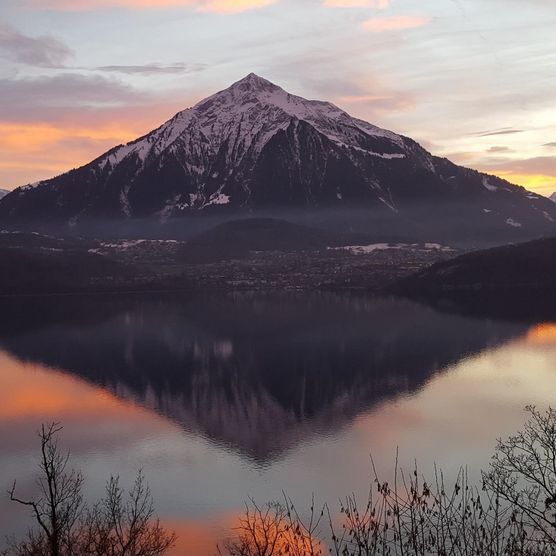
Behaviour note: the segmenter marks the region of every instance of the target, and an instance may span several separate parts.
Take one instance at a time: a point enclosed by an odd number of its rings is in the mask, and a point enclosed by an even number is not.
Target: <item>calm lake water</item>
[[[32,299],[0,302],[0,491],[5,492],[17,478],[21,494],[32,494],[39,446],[35,432],[42,422],[63,422],[63,444],[71,450],[74,465],[86,474],[86,495],[91,501],[100,497],[109,474],[119,474],[127,486],[142,467],[152,488],[159,516],[180,536],[174,554],[213,555],[216,543],[235,525],[249,496],[261,503],[289,494],[301,508],[308,507],[313,492],[317,501],[336,506],[338,499],[355,491],[365,500],[371,472],[370,453],[382,475],[390,472],[398,447],[402,466],[411,468],[416,457],[423,473],[428,474],[434,462],[451,474],[465,463],[474,478],[487,465],[497,437],[517,431],[524,419],[523,406],[533,403],[543,409],[556,399],[556,324],[548,322],[507,322],[456,315],[402,300],[330,294],[234,295],[183,297],[165,296]],[[25,509],[14,505],[0,497],[0,534],[22,534],[31,523]]]

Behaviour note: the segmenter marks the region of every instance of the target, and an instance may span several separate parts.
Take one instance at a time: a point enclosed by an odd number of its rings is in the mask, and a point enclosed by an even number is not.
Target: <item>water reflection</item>
[[[39,323],[35,304],[10,310],[18,316],[6,324],[0,341],[3,348],[19,358],[66,371],[107,389],[121,399],[133,401],[220,445],[224,445],[264,466],[310,437],[334,433],[381,400],[416,391],[439,370],[465,357],[526,333],[524,325],[475,320],[452,315],[444,315],[408,301],[320,295],[290,295],[262,296],[237,295],[189,299],[132,299],[98,298],[42,301]],[[56,397],[48,396],[48,403],[55,403]]]
[[[522,422],[525,403],[552,404],[556,390],[556,327],[550,323],[510,323],[445,314],[405,301],[330,295],[289,295],[266,296],[158,297],[145,298],[103,297],[0,302],[0,439],[1,451],[0,490],[5,491],[16,477],[22,493],[32,493],[37,447],[33,433],[41,422],[56,419],[65,423],[64,442],[71,450],[75,463],[87,475],[86,496],[93,501],[112,472],[131,479],[140,466],[146,471],[162,520],[179,533],[180,543],[174,554],[213,555],[215,542],[236,523],[246,497],[253,496],[261,503],[280,497],[283,489],[303,508],[315,492],[319,501],[333,502],[350,492],[367,493],[370,450],[381,475],[389,471],[397,446],[403,464],[410,466],[416,457],[425,471],[434,460],[447,471],[467,463],[475,472],[488,461],[496,437],[513,433]],[[25,512],[16,511],[0,497],[0,533],[22,533],[28,525]]]
[[[556,344],[556,323],[547,323],[545,322],[532,326],[527,335],[527,341],[532,344],[548,345],[552,344]]]

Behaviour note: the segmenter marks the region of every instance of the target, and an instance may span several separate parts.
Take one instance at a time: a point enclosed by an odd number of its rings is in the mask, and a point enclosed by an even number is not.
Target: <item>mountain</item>
[[[540,239],[515,245],[509,245],[467,253],[446,261],[441,261],[402,280],[391,288],[395,293],[401,293],[415,298],[440,301],[453,300],[460,312],[463,306],[467,312],[522,318],[532,315],[552,321],[556,316],[556,237]]]
[[[0,245],[0,291],[2,295],[68,293],[87,291],[112,290],[124,287],[132,282],[132,273],[126,267],[104,256],[82,250],[68,250],[46,247],[37,249],[5,247]]]
[[[251,252],[271,251],[288,252],[324,249],[331,245],[335,245],[339,238],[330,234],[323,230],[308,227],[273,218],[247,218],[249,219],[232,220],[219,225],[207,231],[197,235],[187,242],[181,251],[181,259],[190,262],[204,262],[245,257]]]
[[[556,203],[556,192],[555,192],[549,197],[550,199],[551,200]]]
[[[226,89],[177,114],[157,129],[133,142],[114,148],[90,163],[52,179],[20,187],[0,201],[0,223],[20,225],[24,222],[53,222],[73,225],[87,220],[156,218],[164,220],[181,215],[214,214],[233,214],[239,211],[307,209],[364,209],[391,218],[392,230],[404,218],[425,225],[441,220],[443,228],[499,230],[515,235],[550,233],[555,228],[556,208],[549,200],[499,178],[457,166],[446,159],[433,156],[414,141],[355,118],[330,103],[302,99],[253,73]]]
[[[0,189],[0,199],[1,199],[7,195],[11,192],[8,190]]]

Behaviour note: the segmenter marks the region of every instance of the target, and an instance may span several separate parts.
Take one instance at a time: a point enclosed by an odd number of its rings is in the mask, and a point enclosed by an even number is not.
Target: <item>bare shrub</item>
[[[152,495],[142,472],[138,474],[132,489],[126,494],[120,486],[118,477],[111,477],[107,484],[105,497],[90,509],[84,503],[82,493],[83,478],[81,473],[69,467],[69,453],[62,452],[58,443],[58,436],[62,428],[58,423],[43,425],[39,433],[41,444],[40,475],[38,479],[39,495],[35,500],[24,500],[16,496],[16,482],[9,492],[10,499],[19,504],[30,507],[37,527],[29,532],[26,538],[20,541],[10,540],[5,556],[161,556],[175,543],[175,535],[165,530],[155,515]]]
[[[527,409],[529,417],[521,431],[505,440],[499,439],[489,468],[483,475],[484,487],[502,499],[520,514],[537,542],[552,546],[553,551],[556,544],[556,410],[550,408],[544,413],[530,405]]]
[[[16,481],[9,493],[11,500],[32,509],[33,516],[40,529],[36,532],[31,532],[25,542],[20,545],[18,554],[36,554],[40,553],[56,556],[74,553],[78,535],[77,529],[83,513],[83,500],[81,491],[83,482],[82,473],[68,468],[69,454],[61,451],[58,444],[58,434],[62,428],[58,423],[42,425],[39,435],[41,444],[40,465],[40,475],[37,481],[40,496],[34,500],[22,500],[16,496]]]
[[[539,443],[539,433],[543,439],[541,443],[547,450],[542,458],[538,453],[524,468],[524,456],[515,457],[515,446],[523,446],[522,436],[517,444],[512,440],[499,444],[502,456],[495,457],[493,465],[504,466],[491,468],[483,486],[471,485],[465,468],[460,470],[455,480],[448,486],[441,471],[435,468],[432,481],[425,480],[416,466],[410,474],[405,474],[396,461],[392,483],[381,481],[374,467],[374,477],[365,506],[360,506],[355,496],[349,496],[340,503],[340,519],[335,519],[325,504],[319,511],[312,504],[309,520],[303,521],[287,497],[286,504],[270,504],[261,509],[252,500],[239,523],[235,537],[224,544],[224,553],[230,556],[314,555],[323,553],[323,546],[328,545],[330,553],[336,556],[545,556],[556,555],[556,545],[545,529],[551,532],[553,514],[548,514],[539,527],[538,506],[547,507],[554,502],[542,499],[536,480],[541,480],[548,485],[548,455],[553,447],[549,440],[554,431],[551,413],[539,420],[538,413],[530,425],[536,432],[535,436],[530,430],[530,437]],[[534,463],[542,467],[545,479],[530,479],[535,487],[534,496],[527,490],[520,490],[517,482],[499,480],[512,461],[511,472],[530,474]],[[320,526],[323,516],[327,517],[328,527],[322,532]],[[530,507],[519,497],[525,497],[525,501],[535,500],[539,503]],[[533,453],[529,446],[527,459]],[[535,467],[535,474],[542,470]]]
[[[224,544],[223,551],[219,548],[217,553],[232,556],[322,556],[324,547],[318,537],[319,526],[324,513],[324,508],[320,513],[319,517],[315,518],[314,501],[311,507],[311,516],[308,522],[304,522],[299,516],[290,499],[284,496],[284,502],[271,502],[260,508],[252,499],[246,507],[244,514],[240,520],[234,537],[230,539]]]

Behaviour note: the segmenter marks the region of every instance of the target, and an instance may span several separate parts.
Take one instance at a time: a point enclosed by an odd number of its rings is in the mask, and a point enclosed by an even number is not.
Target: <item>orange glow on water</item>
[[[167,519],[163,521],[163,525],[167,530],[172,531],[176,534],[176,541],[175,546],[168,552],[173,556],[178,556],[186,554],[216,554],[218,541],[215,537],[215,529],[222,530],[226,530],[236,522],[237,516],[222,517],[217,524],[194,520],[177,520]],[[225,537],[224,533],[221,537]]]
[[[255,554],[255,546],[262,547],[268,544],[274,547],[272,554],[288,554],[292,556],[300,556],[306,554],[325,554],[324,545],[315,537],[311,538],[303,531],[295,532],[285,519],[276,521],[272,518],[265,520],[262,515],[255,516],[251,514],[248,534],[243,527],[247,515],[242,511],[237,511],[219,515],[208,521],[189,519],[163,519],[163,526],[176,534],[176,545],[168,552],[172,556],[181,556],[185,554],[217,554],[218,547],[222,548],[228,541],[237,541],[241,539],[243,547],[250,546]]]
[[[123,421],[142,422],[157,426],[168,423],[154,413],[131,403],[120,399],[107,391],[89,384],[70,375],[37,365],[23,363],[0,352],[0,383],[4,386],[0,390],[0,421],[30,421],[35,426],[41,422],[55,419],[62,422],[89,421],[105,420],[111,422]]]
[[[0,351],[0,426],[7,425],[15,431],[13,437],[7,436],[3,448],[8,450],[21,440],[34,442],[32,433],[44,422],[59,421],[64,427],[64,440],[79,439],[86,443],[98,440],[92,429],[96,429],[104,436],[114,436],[123,441],[124,436],[130,442],[149,434],[154,437],[176,427],[165,419],[150,411],[127,401],[122,400],[105,390],[65,373],[36,364],[26,363]],[[218,539],[224,539],[239,517],[237,513],[226,515],[217,516],[210,521],[161,517],[161,521],[167,529],[177,534],[176,546],[169,552],[173,556],[180,556],[184,554],[215,554]],[[16,431],[24,431],[24,438]]]
[[[276,498],[276,494],[262,494],[257,490],[263,482],[274,481],[290,495],[299,497],[301,511],[310,494],[302,492],[306,481],[318,492],[322,489],[324,501],[332,502],[349,492],[366,492],[371,469],[369,454],[373,455],[381,477],[388,477],[398,448],[402,467],[409,470],[415,459],[427,475],[437,457],[439,466],[451,470],[464,463],[477,472],[489,456],[497,437],[516,432],[523,422],[523,405],[530,403],[543,407],[552,401],[555,383],[554,350],[556,343],[556,323],[542,323],[505,345],[463,359],[433,376],[418,390],[385,400],[360,415],[339,435],[330,441],[307,443],[288,454],[285,466],[292,466],[288,474],[260,478],[260,470],[243,475],[244,461],[218,455],[202,441],[194,447],[195,439],[174,422],[71,374],[50,369],[40,364],[25,363],[0,350],[0,428],[3,452],[22,455],[0,477],[8,487],[17,472],[30,479],[35,476],[35,468],[25,470],[25,457],[35,454],[36,440],[33,434],[41,422],[60,420],[64,426],[64,446],[83,459],[79,466],[89,478],[95,471],[102,480],[106,471],[99,473],[98,464],[108,459],[108,471],[121,470],[122,460],[131,461],[131,468],[147,463],[147,478],[154,485],[153,493],[163,525],[176,533],[178,540],[170,556],[189,554],[201,556],[216,554],[216,544],[235,534],[243,516],[242,503],[252,493],[260,504]],[[0,520],[12,510],[8,502],[0,502]],[[285,534],[280,542],[293,544]],[[32,447],[29,451],[20,449],[22,445]],[[227,492],[237,487],[239,494]],[[211,466],[221,457],[221,464]]]
[[[527,336],[527,342],[531,344],[543,345],[546,344],[556,344],[556,323],[543,323],[532,327]]]

